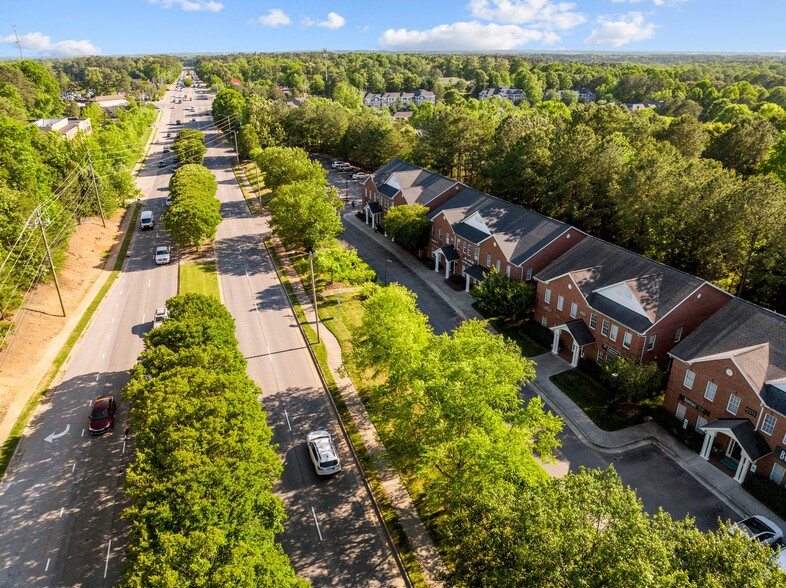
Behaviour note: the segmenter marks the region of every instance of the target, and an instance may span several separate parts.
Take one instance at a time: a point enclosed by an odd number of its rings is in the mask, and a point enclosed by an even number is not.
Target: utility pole
[[[234,137],[235,148],[236,152],[237,162],[238,166],[240,166],[240,162],[238,146],[237,141],[237,130],[233,131]]]
[[[101,201],[99,195],[95,174],[92,162],[91,157],[90,151],[88,149],[88,161],[90,169],[93,186],[96,199],[100,213],[101,218],[103,227],[106,228],[106,221]]]
[[[320,341],[319,328],[319,322],[317,302],[317,298],[316,294],[314,273],[313,262],[313,251],[309,251],[312,287],[313,301],[315,316],[316,333],[317,337],[317,343],[321,342]]]
[[[44,223],[41,214],[40,206],[36,211],[36,223],[40,228],[44,243],[48,260],[62,311],[64,317],[66,317],[66,312],[55,269],[48,241],[44,227]]]
[[[327,61],[328,53],[326,48],[324,49],[323,50],[323,55],[325,67],[325,81],[326,91],[327,93],[328,74],[327,65]]]
[[[24,59],[23,56],[22,51],[21,44],[19,40],[16,28],[16,25],[12,25],[12,27],[14,31],[14,35],[16,40],[16,44],[18,48],[20,56],[20,60]]]

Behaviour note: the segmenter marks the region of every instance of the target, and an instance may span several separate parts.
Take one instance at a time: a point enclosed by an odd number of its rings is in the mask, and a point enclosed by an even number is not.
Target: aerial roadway
[[[177,249],[173,247],[171,263],[157,265],[154,256],[157,245],[172,245],[161,224],[172,166],[171,143],[181,125],[200,128],[207,133],[205,163],[217,176],[224,220],[219,228],[216,250],[224,302],[235,317],[240,347],[249,362],[249,373],[265,392],[261,398],[285,469],[277,490],[289,516],[280,539],[296,571],[316,586],[406,586],[401,568],[355,459],[341,430],[334,409],[316,371],[262,240],[268,229],[262,220],[249,214],[230,167],[235,156],[212,129],[211,101],[197,100],[194,89],[184,88],[168,92],[158,105],[162,112],[150,152],[136,183],[145,196],[143,209],[153,211],[154,229],[135,232],[122,273],[107,294],[68,361],[61,379],[36,410],[0,485],[0,586],[114,586],[122,580],[129,528],[120,515],[127,504],[123,492],[124,472],[133,458],[133,431],[127,430],[128,406],[119,397],[142,347],[144,334],[151,329],[155,313],[178,289]],[[331,432],[341,458],[342,472],[332,477],[317,477],[306,450],[305,436],[315,428]],[[91,435],[87,424],[93,400],[108,394],[118,402],[113,427],[101,435]]]

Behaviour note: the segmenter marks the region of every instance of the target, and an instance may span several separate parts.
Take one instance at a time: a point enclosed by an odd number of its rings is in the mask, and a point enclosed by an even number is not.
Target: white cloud
[[[275,8],[274,9],[270,9],[267,15],[258,18],[258,23],[265,26],[274,27],[291,24],[291,19],[283,10]]]
[[[537,41],[547,45],[559,42],[559,37],[554,32],[534,30],[516,25],[483,24],[473,21],[471,22],[459,22],[448,25],[440,25],[431,29],[421,31],[402,29],[387,29],[378,40],[381,48],[389,50],[457,50],[475,51],[480,50],[509,50],[519,48],[531,42]]]
[[[319,21],[309,18],[303,19],[303,26],[310,27],[316,26],[330,29],[331,30],[335,30],[344,26],[346,22],[342,16],[334,12],[329,12],[326,20]]]
[[[186,12],[204,11],[209,12],[218,12],[223,9],[223,4],[212,0],[147,0],[152,4],[161,5],[166,8],[169,8],[176,5],[181,7]]]
[[[470,0],[468,7],[473,17],[500,23],[525,24],[538,28],[553,29],[570,29],[586,22],[586,18],[578,12],[574,12],[575,4],[568,2],[556,2],[552,0]]]
[[[614,47],[619,47],[632,42],[655,38],[656,24],[645,22],[643,13],[637,12],[631,12],[614,20],[610,17],[602,16],[598,18],[599,28],[594,29],[589,37],[584,40],[585,45],[608,45]]]
[[[68,40],[53,42],[50,37],[39,32],[33,32],[19,36],[19,42],[23,51],[29,52],[41,55],[62,56],[75,56],[94,55],[101,54],[101,49],[92,44],[89,40]],[[16,45],[16,39],[13,34],[6,36],[0,36],[0,44]]]

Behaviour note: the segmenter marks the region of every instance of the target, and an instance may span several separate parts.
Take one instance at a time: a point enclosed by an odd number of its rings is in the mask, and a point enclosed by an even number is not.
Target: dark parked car
[[[112,396],[103,396],[94,400],[91,412],[88,418],[88,427],[90,433],[96,435],[101,434],[113,427],[115,418],[116,408],[116,404]]]

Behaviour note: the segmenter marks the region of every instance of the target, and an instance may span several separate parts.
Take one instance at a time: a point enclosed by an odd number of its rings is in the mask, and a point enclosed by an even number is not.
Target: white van
[[[143,229],[154,229],[154,224],[153,211],[149,210],[142,210],[140,217],[140,227]]]

